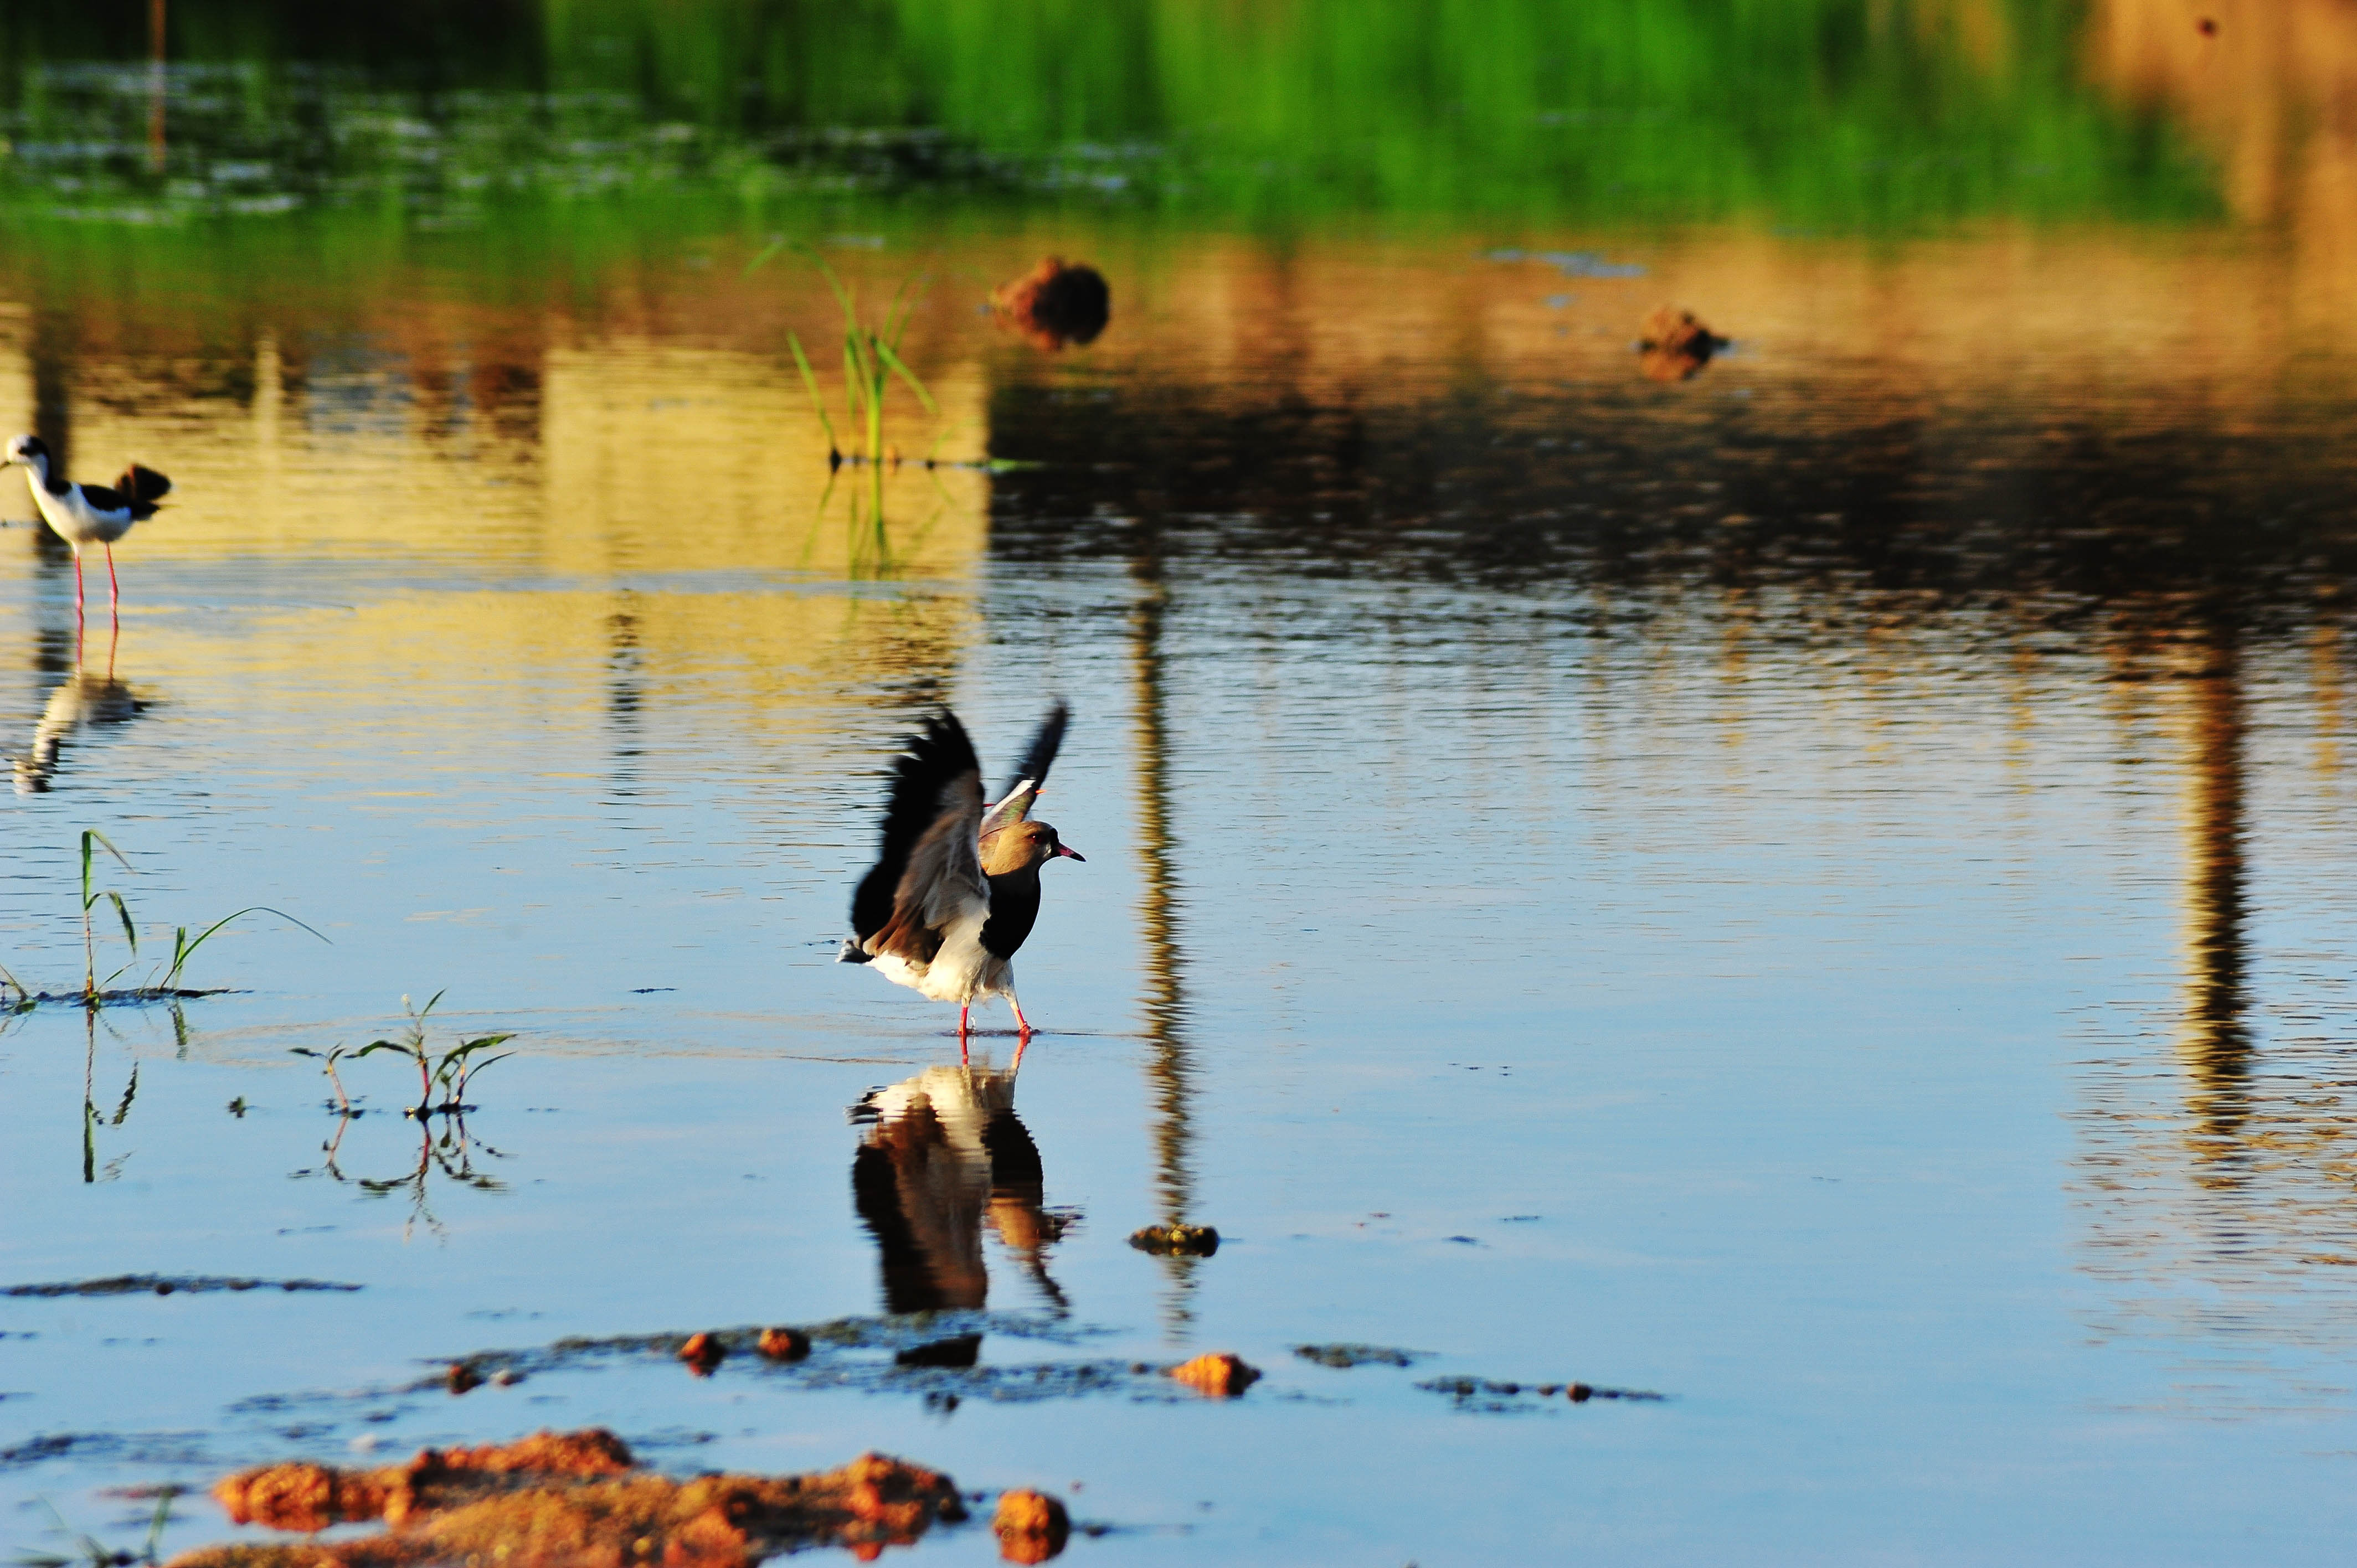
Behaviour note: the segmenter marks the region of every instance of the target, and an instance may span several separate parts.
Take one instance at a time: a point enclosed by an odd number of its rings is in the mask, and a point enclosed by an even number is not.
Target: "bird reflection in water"
[[[880,1247],[886,1312],[894,1316],[984,1308],[989,1290],[981,1234],[986,1224],[1060,1316],[1069,1309],[1064,1294],[1047,1272],[1047,1253],[1077,1217],[1045,1208],[1043,1169],[1037,1144],[1014,1111],[1015,1072],[985,1066],[936,1066],[893,1086],[873,1090],[851,1110],[852,1120],[868,1126],[854,1158],[852,1179],[856,1209]],[[982,1335],[970,1333],[901,1352],[901,1365],[969,1367],[978,1360]]]
[[[16,792],[23,794],[48,792],[59,770],[60,748],[68,739],[84,729],[99,730],[124,725],[145,711],[145,706],[115,674],[115,640],[110,637],[102,671],[77,663],[50,692],[34,731],[30,749],[11,758]]]

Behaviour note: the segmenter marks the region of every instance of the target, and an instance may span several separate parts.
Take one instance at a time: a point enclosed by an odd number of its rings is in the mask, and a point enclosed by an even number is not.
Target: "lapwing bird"
[[[157,501],[172,489],[166,476],[134,463],[113,488],[72,483],[57,472],[47,446],[37,435],[13,437],[6,449],[6,462],[29,468],[28,485],[38,511],[49,529],[71,546],[75,556],[77,620],[81,618],[84,602],[81,563],[82,548],[92,543],[104,547],[110,578],[110,607],[119,616],[119,589],[112,556],[112,544],[124,537],[135,522],[156,515]]]
[[[1017,1065],[1032,1030],[1017,1000],[1011,961],[1034,927],[1040,905],[1040,868],[1052,858],[1085,859],[1061,843],[1055,828],[1029,818],[1060,746],[1070,714],[1060,701],[1044,718],[1012,780],[996,804],[985,805],[978,760],[963,725],[947,710],[928,720],[896,763],[877,862],[858,885],[852,904],[853,936],[844,942],[838,961],[871,964],[886,977],[935,1000],[958,1002],[963,1058],[973,1003],[998,994],[1007,998],[1018,1027]]]

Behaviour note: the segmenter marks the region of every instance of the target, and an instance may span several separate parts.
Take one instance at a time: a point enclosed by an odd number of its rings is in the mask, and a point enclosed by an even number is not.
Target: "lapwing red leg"
[[[970,1065],[968,1037],[970,1004],[961,1004],[959,1033],[962,1065]]]

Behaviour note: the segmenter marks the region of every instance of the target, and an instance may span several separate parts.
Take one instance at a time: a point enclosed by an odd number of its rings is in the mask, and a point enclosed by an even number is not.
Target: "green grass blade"
[[[775,238],[746,264],[739,277],[748,276],[770,261],[781,251],[789,247],[789,242],[781,236]]]
[[[847,416],[855,425],[864,421],[860,396],[863,390],[859,361],[855,345],[856,334],[846,333],[845,346],[845,369],[846,383]]]
[[[797,336],[789,333],[790,345],[804,385],[827,436],[831,452],[839,452],[840,446],[813,372]]]
[[[812,260],[825,279],[844,315],[847,325],[856,321],[856,303],[854,295],[848,292],[834,271],[823,256],[813,252]]]
[[[102,897],[112,902],[120,920],[124,935],[134,955],[137,953],[137,943],[135,930],[126,905],[119,893],[108,889]]]
[[[175,957],[164,983],[168,986],[176,983],[186,962],[207,940],[229,923],[250,913],[271,913],[331,945],[332,941],[300,919],[272,907],[253,906],[237,911],[216,921],[192,941],[187,941],[184,948],[176,944]],[[187,929],[180,928],[179,937],[185,940]]]
[[[932,397],[917,376],[905,364],[894,349],[879,339],[876,346],[884,361],[905,381],[929,413],[938,416],[939,409]]]
[[[102,847],[127,871],[133,870],[128,862],[103,834],[95,830],[85,830],[83,835],[83,857],[86,867],[90,860],[89,850],[92,842]]]

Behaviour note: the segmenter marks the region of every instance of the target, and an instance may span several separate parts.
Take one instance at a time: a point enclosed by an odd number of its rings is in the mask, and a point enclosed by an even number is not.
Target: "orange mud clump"
[[[999,317],[1044,351],[1060,351],[1068,342],[1087,346],[1102,333],[1110,317],[1110,291],[1103,275],[1087,264],[1068,265],[1058,256],[1044,257],[1029,273],[994,290],[991,302]]]
[[[1216,1397],[1231,1397],[1241,1394],[1262,1375],[1234,1354],[1222,1352],[1205,1354],[1170,1369],[1168,1375],[1182,1383]]]
[[[1028,1488],[1017,1488],[1002,1494],[992,1526],[999,1538],[1002,1557],[1007,1561],[1028,1564],[1041,1563],[1060,1554],[1069,1539],[1071,1528],[1068,1513],[1059,1498]]]
[[[1641,373],[1658,381],[1684,381],[1700,371],[1717,352],[1727,347],[1728,340],[1716,337],[1690,313],[1665,306],[1652,312],[1645,320],[1639,346]]]
[[[771,1359],[785,1361],[797,1361],[809,1357],[812,1347],[808,1335],[799,1330],[788,1327],[772,1327],[764,1329],[756,1347],[761,1355]]]
[[[347,1541],[210,1547],[176,1557],[169,1568],[437,1568],[479,1563],[510,1568],[742,1568],[770,1555],[814,1545],[841,1545],[869,1560],[888,1545],[910,1545],[934,1522],[966,1518],[953,1483],[945,1476],[871,1453],[834,1471],[802,1477],[706,1476],[682,1483],[633,1469],[627,1448],[609,1433],[595,1429],[570,1434],[542,1434],[507,1446],[423,1452],[407,1466],[360,1473],[306,1464],[283,1465],[232,1476],[214,1489],[233,1520],[312,1533],[332,1524],[382,1520],[385,1532]]]
[[[705,1377],[726,1359],[726,1349],[715,1336],[705,1332],[698,1332],[688,1338],[678,1352],[678,1359],[686,1364],[696,1377]]]

